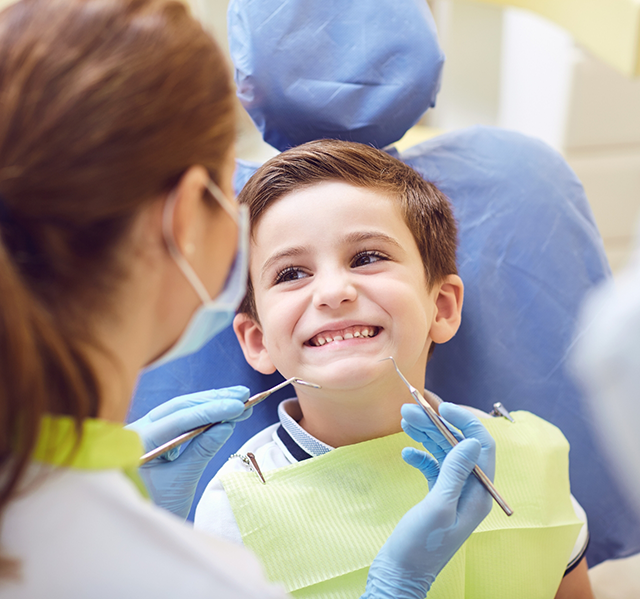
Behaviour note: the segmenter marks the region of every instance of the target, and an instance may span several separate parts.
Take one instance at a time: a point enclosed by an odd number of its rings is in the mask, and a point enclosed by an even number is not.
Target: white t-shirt
[[[9,504],[3,520],[0,538],[3,554],[19,559],[21,578],[17,581],[0,580],[0,598],[23,599],[111,599],[210,598],[222,599],[285,598],[284,590],[267,582],[257,559],[246,549],[195,531],[190,526],[143,498],[130,480],[119,470],[88,471],[32,465],[28,474],[29,481],[25,493]]]
[[[267,471],[289,465],[331,451],[333,448],[312,436],[298,424],[301,414],[297,399],[290,399],[281,402],[278,408],[279,422],[264,429],[255,435],[244,444],[235,455],[245,455],[249,452],[254,454],[261,471]],[[220,480],[223,474],[235,471],[246,471],[250,468],[241,459],[232,457],[223,466],[207,486],[196,509],[194,524],[195,528],[238,544],[242,544],[242,538],[229,501]],[[576,514],[584,523],[573,550],[567,568],[567,572],[571,571],[584,556],[588,545],[589,537],[586,513],[572,495],[572,501]],[[480,418],[491,418],[488,414],[474,408],[467,408]]]

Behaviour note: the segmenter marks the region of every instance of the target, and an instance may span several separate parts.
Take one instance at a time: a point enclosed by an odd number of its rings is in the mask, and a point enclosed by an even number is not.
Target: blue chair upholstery
[[[571,442],[570,469],[572,492],[588,513],[591,542],[587,556],[590,565],[640,552],[640,523],[610,472],[605,457],[599,452],[582,394],[565,370],[565,359],[576,335],[578,308],[588,290],[610,274],[603,246],[582,186],[560,155],[540,142],[515,133],[490,128],[476,127],[438,136],[398,156],[450,197],[460,229],[459,270],[466,287],[462,326],[453,341],[437,348],[426,372],[426,385],[446,400],[489,410],[499,400],[510,410],[527,409],[557,425]],[[414,78],[431,77],[428,84],[421,80],[418,88],[438,90],[441,55],[430,17],[424,15],[423,0],[364,0],[352,3],[324,0],[309,8],[309,1],[237,0],[230,8],[230,27],[241,97],[267,139],[281,149],[315,138],[334,137],[382,145],[400,138],[433,99],[422,97],[422,103],[407,97],[407,90],[416,90]],[[196,354],[142,375],[133,402],[130,420],[174,396],[203,389],[245,384],[257,393],[280,379],[259,375],[246,364],[232,330],[228,329]],[[366,75],[356,96],[338,93],[345,71],[370,73],[371,65],[418,47],[422,63],[404,71],[405,85],[395,87],[394,101],[384,78],[398,76],[380,69],[377,84],[367,87]],[[257,408],[255,415],[237,427],[223,454],[209,464],[197,496],[224,461],[250,436],[276,420],[276,403],[293,393],[287,388]],[[240,189],[257,166],[239,161],[235,183]],[[290,114],[303,115],[303,129],[282,125]],[[376,32],[377,46],[367,43],[370,27]],[[321,74],[327,85],[310,86]],[[354,19],[359,9],[370,21]],[[305,82],[305,95],[294,82]],[[280,35],[292,43],[279,45]],[[366,52],[353,52],[362,43]],[[412,24],[405,31],[397,23]],[[295,50],[304,45],[304,56]],[[362,94],[371,93],[370,103]]]

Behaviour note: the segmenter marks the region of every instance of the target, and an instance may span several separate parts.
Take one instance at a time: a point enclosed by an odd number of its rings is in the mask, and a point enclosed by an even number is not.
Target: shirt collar
[[[302,415],[300,409],[297,398],[293,398],[281,402],[278,407],[278,414],[281,425],[295,443],[308,454],[314,457],[327,453],[334,448],[315,438],[301,427],[298,422]]]
[[[79,443],[75,419],[68,416],[59,416],[47,415],[42,418],[38,437],[32,457],[34,461],[57,467],[65,467],[78,470],[121,470],[131,480],[143,497],[150,497],[138,473],[139,461],[144,452],[141,438],[133,431],[125,429],[122,424],[98,419],[85,419],[82,423],[81,437]]]
[[[136,468],[143,453],[142,443],[137,433],[124,429],[122,424],[98,419],[85,419],[82,423],[82,432],[79,444],[75,419],[68,416],[56,416],[48,415],[43,417],[37,442],[32,456],[33,460],[55,466],[69,467],[74,469],[89,470],[122,469]]]

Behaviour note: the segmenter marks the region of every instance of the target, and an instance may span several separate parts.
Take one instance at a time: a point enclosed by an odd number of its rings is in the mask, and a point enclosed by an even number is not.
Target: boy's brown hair
[[[358,143],[326,139],[307,143],[288,150],[272,158],[259,168],[249,180],[238,197],[239,203],[249,206],[252,233],[264,212],[278,199],[294,191],[329,181],[338,181],[357,187],[375,190],[397,198],[400,202],[404,219],[416,242],[424,267],[429,288],[451,274],[457,274],[456,257],[457,229],[449,200],[432,184],[426,181],[410,167],[383,151]],[[251,280],[249,280],[246,295],[238,311],[259,322]]]

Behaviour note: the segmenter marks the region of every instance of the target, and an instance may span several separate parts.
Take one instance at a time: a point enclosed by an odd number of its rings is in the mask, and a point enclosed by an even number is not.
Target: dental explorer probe
[[[399,376],[409,389],[414,399],[423,409],[427,415],[449,443],[452,447],[460,443],[449,429],[440,416],[416,388],[412,386],[399,369],[393,357],[391,356],[380,361],[391,360]],[[512,515],[513,511],[499,493],[487,475],[476,465],[472,472],[475,476],[505,513],[508,517]]]
[[[212,427],[223,422],[217,422],[201,426],[186,432],[163,444],[143,455],[140,459],[139,465],[141,466],[172,449],[199,435]],[[263,392],[257,394],[249,398],[244,404],[244,411],[258,404],[275,392],[291,383],[319,389],[322,386],[312,383],[310,383],[296,377],[292,377],[277,385]]]

